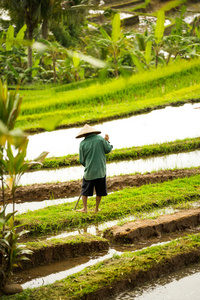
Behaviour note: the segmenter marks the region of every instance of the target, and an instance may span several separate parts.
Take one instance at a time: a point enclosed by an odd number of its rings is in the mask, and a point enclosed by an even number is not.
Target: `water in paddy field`
[[[144,145],[169,141],[200,136],[200,104],[187,104],[181,107],[169,107],[146,114],[124,119],[102,123],[94,126],[98,129],[102,131],[102,136],[107,132],[110,136],[110,140],[115,148],[121,148]],[[96,256],[70,259],[71,263],[67,262],[59,262],[45,267],[45,271],[43,274],[43,266],[29,270],[22,271],[23,275],[17,274],[18,278],[14,281],[22,284],[24,289],[36,287],[47,284],[66,277],[107,258],[112,257],[114,253],[120,254],[122,249],[117,249],[111,248],[109,251]],[[182,153],[159,157],[107,164],[107,175],[110,176],[140,172],[142,173],[170,168],[180,168],[200,166],[200,151],[193,151],[188,153]],[[79,144],[82,139],[75,139],[75,137],[80,130],[80,128],[69,129],[37,134],[30,136],[30,142],[28,151],[28,155],[33,158],[45,150],[50,152],[49,156],[60,156],[69,154],[78,153]],[[20,184],[24,185],[26,184],[41,183],[81,179],[83,175],[83,166],[63,168],[57,170],[46,171],[44,170],[26,173],[22,176]],[[143,292],[151,292],[143,286],[141,290],[137,290],[137,294],[133,295],[131,290],[122,295],[118,295],[116,299],[141,299],[137,297],[144,295],[141,300],[149,298]],[[86,231],[98,235],[104,227],[99,226],[113,226],[112,222],[97,226],[90,226]],[[73,234],[81,234],[85,229],[80,229],[76,232],[63,232],[61,237]],[[72,198],[70,199],[56,199],[54,204],[58,204],[66,201],[71,202],[77,200]],[[27,210],[26,203],[22,203],[23,207],[17,207],[20,214],[23,209]],[[39,203],[41,208],[49,205],[47,200]],[[169,285],[168,277],[164,277],[165,286]],[[180,299],[178,298],[166,298],[163,294],[159,299]],[[156,281],[153,286],[159,287]],[[191,299],[195,299],[195,295],[192,295]],[[129,249],[124,249],[124,251],[132,251]],[[175,288],[171,288],[171,290],[176,292]],[[29,203],[31,209],[33,204]]]
[[[36,278],[33,279],[22,284],[23,289],[31,288],[35,288],[40,286],[49,284],[53,283],[57,280],[60,280],[66,278],[66,277],[81,271],[82,270],[99,262],[103,261],[110,258],[115,254],[120,254],[122,253],[116,251],[113,249],[109,249],[108,253],[106,254],[101,255],[97,255],[94,257],[78,257],[78,265],[77,262],[77,258],[70,258],[71,263],[67,259],[67,263],[63,262],[59,262],[46,266],[46,275],[42,277],[41,276],[40,269],[44,271],[44,266],[34,268],[35,272]],[[29,269],[25,272],[22,273],[27,273],[27,279],[30,278]],[[52,271],[52,266],[56,272],[52,273]],[[63,271],[59,271],[62,269],[63,267]],[[32,274],[32,270],[30,270],[31,272]]]
[[[31,288],[35,288],[41,286],[53,283],[58,280],[65,278],[82,270],[97,263],[113,257],[113,255],[120,255],[124,252],[129,251],[133,253],[138,251],[147,247],[151,247],[157,245],[161,245],[166,244],[170,241],[166,237],[163,241],[156,239],[150,240],[146,243],[140,242],[138,244],[126,245],[120,245],[116,247],[114,245],[107,250],[102,251],[102,252],[86,256],[70,258],[65,260],[52,263],[47,265],[35,267],[34,269],[30,269],[19,271],[14,275],[14,281],[22,285],[23,289]],[[138,295],[142,295],[142,292],[147,293],[151,292],[153,287],[159,287],[160,284],[165,285],[174,280],[178,280],[186,275],[186,279],[194,283],[194,277],[189,277],[188,275],[192,275],[196,272],[200,272],[200,266],[197,265],[197,267],[194,267],[189,270],[182,270],[167,276],[165,278],[161,277],[161,279],[139,287],[133,290],[129,290],[124,293],[120,293],[117,297],[109,298],[111,300],[119,300],[126,299],[124,300],[135,299],[154,299],[152,298],[145,298],[147,294],[142,298],[137,298]],[[180,298],[167,298],[155,298],[158,299],[182,299]],[[191,299],[189,298],[181,298],[184,299]],[[193,299],[200,299],[198,298],[190,298]]]
[[[199,286],[200,278],[200,264],[194,266],[185,268],[169,275],[166,275],[156,280],[151,281],[151,282],[131,290],[122,293],[115,297],[111,297],[110,300],[131,300],[135,299],[140,300],[200,300]]]
[[[172,107],[170,106],[163,109],[155,110],[146,114],[138,115],[127,118],[106,122],[93,126],[101,131],[102,136],[108,134],[110,138],[110,142],[114,147],[116,149],[160,143],[173,141],[179,139],[200,137],[200,103],[194,104],[186,104],[180,107]],[[49,153],[48,157],[58,157],[70,154],[78,153],[79,149],[79,144],[82,139],[76,139],[75,137],[82,128],[72,128],[70,129],[56,130],[56,131],[40,133],[29,136],[29,143],[27,153],[27,159],[33,159],[44,151],[48,151]]]
[[[170,169],[175,169],[196,167],[200,166],[200,150],[190,152],[175,154],[145,159],[133,160],[111,163],[107,163],[107,176],[112,177],[116,175],[128,174],[141,173]],[[62,182],[74,180],[82,179],[84,170],[84,166],[77,166],[75,167],[71,167],[61,168],[53,170],[43,170],[25,173],[21,178],[19,184],[23,185],[39,183]]]

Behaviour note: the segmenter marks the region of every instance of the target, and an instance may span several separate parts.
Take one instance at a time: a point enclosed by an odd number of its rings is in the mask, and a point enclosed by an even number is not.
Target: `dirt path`
[[[39,201],[50,199],[66,198],[70,197],[79,196],[81,189],[81,180],[75,180],[77,181],[64,182],[60,183],[42,184],[36,184],[22,187],[18,187],[16,191],[16,202]],[[200,167],[193,169],[181,169],[173,170],[159,171],[152,173],[143,174],[129,175],[115,176],[107,179],[108,192],[112,192],[128,187],[137,186],[141,186],[145,184],[162,182],[173,179],[178,178],[188,177],[200,173]],[[11,196],[8,190],[5,190],[6,201],[11,201]],[[2,201],[2,198],[0,194],[0,201]]]

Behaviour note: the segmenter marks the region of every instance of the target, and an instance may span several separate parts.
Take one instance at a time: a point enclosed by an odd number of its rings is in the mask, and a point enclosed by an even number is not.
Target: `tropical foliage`
[[[199,64],[197,60],[185,63],[191,58],[198,58],[200,49],[200,32],[197,19],[190,26],[184,22],[185,7],[181,9],[180,17],[176,18],[170,35],[165,36],[165,17],[164,10],[158,12],[156,25],[142,33],[127,33],[122,26],[119,14],[107,12],[109,23],[101,26],[95,23],[92,33],[88,28],[86,16],[89,7],[79,0],[69,1],[47,0],[22,0],[1,0],[0,8],[7,10],[10,18],[9,22],[4,24],[0,33],[0,176],[3,205],[0,214],[0,289],[9,279],[15,266],[20,266],[20,260],[25,259],[29,251],[18,244],[19,237],[26,232],[17,230],[15,214],[15,195],[21,176],[31,167],[37,164],[41,165],[48,152],[44,152],[32,162],[26,161],[26,153],[29,140],[27,135],[21,130],[15,128],[24,121],[29,123],[36,121],[35,129],[40,126],[46,130],[52,130],[61,122],[64,114],[68,124],[64,119],[64,124],[72,125],[77,115],[85,115],[91,120],[91,115],[86,114],[86,109],[90,108],[91,113],[91,105],[97,109],[92,111],[93,120],[136,112],[143,109],[151,109],[156,105],[175,101],[175,94],[171,93],[171,82],[174,74],[185,79],[189,72],[193,73],[190,79],[179,94],[179,100],[185,100],[185,95],[191,92],[191,82],[197,84],[194,88],[199,91]],[[63,210],[58,212],[55,208],[48,208],[45,215],[30,213],[27,220],[25,215],[18,218],[18,222],[26,221],[28,227],[32,228],[32,233],[36,234],[50,230],[54,231],[67,226],[84,225],[88,222],[108,220],[128,214],[152,209],[155,205],[155,195],[149,201],[146,189],[144,187],[139,197],[133,188],[109,196],[105,205],[105,214],[85,219],[81,218],[63,204]],[[35,97],[22,101],[18,87],[12,92],[8,91],[7,84],[25,84],[32,81],[39,83],[65,83],[74,82],[107,74],[111,77],[115,77],[143,72],[148,69],[152,73],[142,74],[138,80],[136,76],[129,77],[128,82],[121,78],[111,82],[107,81],[104,85],[94,85],[80,93],[78,89],[65,94],[65,99],[57,97],[55,89],[53,97],[45,91],[37,94],[37,103]],[[198,188],[199,175],[191,179],[186,179],[178,182],[184,186],[179,196],[171,183],[162,187],[164,191],[156,203],[157,207],[168,205],[169,201],[174,204],[180,204],[184,199],[199,198]],[[13,209],[12,213],[6,214],[7,205],[4,193],[5,186],[9,188],[12,197]],[[146,156],[152,151],[159,153],[164,150],[148,147],[137,152],[130,150],[132,156]],[[160,98],[148,91],[157,82],[168,91],[162,91]],[[128,154],[113,152],[114,159],[124,157]],[[147,94],[148,107],[141,98],[142,92]],[[130,93],[126,100],[128,105],[124,106],[123,98],[125,93]],[[108,110],[103,112],[103,117],[98,110],[104,105]],[[174,67],[169,63],[185,60]],[[59,110],[58,118],[54,116],[55,108]],[[113,100],[118,105],[111,111]],[[163,68],[161,73],[160,66],[170,65],[168,68]],[[164,199],[168,188],[169,199]],[[186,0],[179,0],[178,5],[182,4]],[[145,88],[141,92],[141,83]],[[41,217],[44,221],[42,225],[40,221]],[[166,10],[171,8],[166,4]],[[165,78],[168,83],[164,86]],[[123,207],[120,205],[123,198]],[[136,201],[132,203],[133,196]],[[99,73],[99,68],[104,70]],[[82,119],[80,123],[86,120]]]
[[[9,84],[26,83],[32,80],[36,82],[48,83],[55,82],[67,83],[79,80],[98,77],[99,73],[98,69],[92,64],[79,55],[75,54],[81,51],[85,55],[94,57],[109,62],[106,66],[109,76],[118,76],[122,74],[141,72],[146,69],[157,67],[179,59],[186,59],[199,57],[200,45],[200,34],[198,20],[194,20],[192,25],[187,24],[184,20],[184,14],[187,9],[183,6],[179,17],[174,20],[174,26],[171,31],[171,35],[165,36],[165,15],[163,10],[159,11],[157,15],[157,23],[143,33],[126,32],[124,28],[122,28],[119,14],[114,14],[111,25],[102,25],[94,24],[93,29],[89,31],[87,26],[83,26],[85,13],[82,6],[78,10],[73,7],[68,7],[63,3],[59,1],[34,1],[34,7],[32,7],[31,16],[27,16],[25,12],[29,11],[30,1],[23,1],[23,7],[20,12],[24,17],[20,19],[20,27],[13,11],[17,1],[12,1],[4,0],[1,6],[9,10],[13,24],[17,24],[15,31],[13,25],[10,25],[7,31],[2,31],[0,38],[0,76],[5,79]],[[65,15],[67,15],[67,29],[73,31],[74,26],[72,15],[76,16],[76,22],[82,32],[80,39],[76,40],[75,48],[72,44],[65,42],[56,34],[55,29],[59,24],[64,26]],[[47,46],[42,50],[31,46],[34,40]],[[73,54],[69,55],[69,51],[64,48],[70,46]],[[36,30],[41,24],[41,34]],[[54,24],[52,30],[47,30],[50,28],[50,24]],[[73,41],[69,33],[68,40]],[[24,40],[26,32],[26,38],[30,41]],[[27,45],[28,47],[28,60],[27,57]],[[11,1],[12,5],[8,6]]]
[[[0,289],[5,286],[5,285],[8,281],[12,275],[14,267],[19,267],[20,265],[20,261],[22,260],[26,260],[27,258],[26,254],[31,254],[32,252],[33,251],[29,250],[24,246],[19,244],[19,238],[24,234],[28,232],[26,231],[17,232],[17,228],[18,227],[14,226],[14,222],[12,218],[16,212],[5,215],[5,211],[6,207],[4,207],[2,211],[0,213],[0,262],[1,260],[0,276],[1,280],[0,285]],[[6,224],[6,228],[5,230],[5,226]]]
[[[24,232],[18,233],[14,223],[15,207],[15,193],[19,180],[23,173],[27,171],[34,163],[41,163],[48,153],[46,152],[42,153],[34,162],[27,162],[25,161],[28,142],[28,136],[22,131],[14,128],[16,120],[19,114],[22,100],[18,92],[18,88],[14,91],[10,93],[7,88],[7,85],[0,80],[0,167],[1,189],[3,204],[0,214],[0,254],[1,268],[0,273],[2,277],[0,287],[5,285],[7,281],[12,274],[13,267],[20,265],[20,260],[25,259],[24,254],[30,253],[18,245],[19,238]],[[13,212],[6,215],[6,209],[7,205],[5,199],[4,190],[6,184],[11,192],[13,203]],[[18,154],[13,154],[13,147],[15,147],[15,151]],[[11,224],[7,224],[9,220]]]

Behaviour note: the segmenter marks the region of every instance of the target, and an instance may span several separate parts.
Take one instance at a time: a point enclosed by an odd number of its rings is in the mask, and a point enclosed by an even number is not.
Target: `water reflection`
[[[134,299],[141,300],[158,300],[163,299],[163,300],[167,299],[172,300],[176,299],[177,300],[191,300],[191,299],[195,300],[200,299],[199,293],[200,271],[200,266],[198,263],[197,265],[183,269],[166,276],[160,278],[160,279],[152,281],[150,283],[141,286],[132,290],[127,291],[115,297],[109,298],[112,300],[130,300]]]
[[[49,206],[62,204],[65,203],[69,203],[73,202],[77,200],[77,197],[74,197],[70,198],[65,198],[52,200],[36,201],[30,201],[22,203],[15,203],[15,210],[17,210],[17,213],[23,214],[29,211],[33,211],[35,210],[42,209]],[[6,213],[11,213],[13,210],[13,204],[11,203],[7,205],[6,209]],[[1,209],[1,205],[0,207]]]
[[[199,103],[194,104],[186,104],[180,107],[166,107],[165,109],[155,110],[147,114],[139,115],[128,118],[106,122],[94,126],[101,131],[103,136],[107,133],[109,134],[111,143],[113,144],[115,149],[159,143],[173,141],[177,139],[194,138],[200,136],[200,110],[194,108],[200,107]],[[32,159],[38,156],[42,151],[49,151],[49,157],[57,156],[56,157],[77,153],[79,148],[79,144],[82,139],[76,139],[75,137],[81,129],[79,128],[70,128],[72,129],[67,129],[41,133],[30,136],[30,140],[27,152],[27,158]]]
[[[107,164],[107,176],[113,177],[111,176],[126,174],[143,173],[161,170],[171,169],[178,168],[185,168],[196,167],[200,166],[200,150],[190,152],[186,153],[173,154],[165,156],[145,159],[133,160]],[[44,170],[26,173],[22,176],[19,184],[24,185],[38,183],[58,182],[56,181],[62,182],[81,179],[83,175],[83,166],[76,166],[78,167],[62,168],[54,170]]]
[[[30,270],[25,270],[17,273],[15,278],[15,282],[20,283],[24,283],[20,285],[22,285],[23,289],[30,288],[36,288],[45,285],[54,283],[55,281],[63,279],[84,269],[87,267],[92,266],[97,263],[113,257],[113,255],[121,255],[123,252],[110,248],[106,254],[98,254],[92,257],[88,257],[78,258],[79,262],[77,259],[70,258],[70,262],[66,260],[68,263],[60,262],[55,263],[48,266],[40,266]],[[169,241],[165,242],[157,244],[161,245],[169,243]],[[52,269],[55,271],[52,273]],[[149,246],[153,247],[154,245]],[[136,252],[137,251],[131,251]]]
[[[80,228],[79,230],[69,231],[65,231],[55,236],[52,236],[46,239],[48,240],[56,238],[60,239],[61,238],[65,238],[68,236],[76,235],[85,233],[89,233],[95,235],[101,235],[102,231],[115,225],[119,223],[120,220],[118,218],[117,220],[109,221],[100,224],[88,226],[87,228]],[[120,219],[124,222],[129,222],[134,220],[137,218],[134,216],[129,216],[125,218]]]
[[[54,263],[49,266],[41,266],[37,267],[32,270],[23,271],[17,273],[15,278],[15,282],[20,283],[24,283],[20,285],[22,285],[23,289],[30,288],[36,288],[45,285],[54,283],[55,281],[63,279],[84,269],[87,267],[92,266],[97,263],[113,257],[113,255],[121,255],[123,252],[110,248],[106,255],[99,254],[94,257],[90,257],[89,261],[87,257],[79,258],[79,262],[75,259],[71,258],[70,260],[71,262],[68,261],[68,264],[61,262]],[[169,243],[169,241],[153,244],[150,247],[157,245],[163,245]],[[135,252],[139,250],[135,250],[130,252]],[[52,269],[55,271],[52,273]]]
[[[10,19],[10,17],[8,11],[6,11],[2,9],[0,9],[0,17],[2,20],[9,21]]]
[[[23,284],[22,285],[23,289],[29,288],[33,288],[38,287],[44,285],[50,284],[56,281],[56,280],[60,280],[65,278],[70,275],[74,274],[84,269],[89,266],[91,266],[97,263],[105,260],[112,257],[115,253],[116,254],[120,255],[121,253],[122,252],[118,252],[113,249],[110,249],[107,255],[101,256],[97,258],[93,258],[91,259],[87,262],[66,270],[60,272],[54,273],[52,273],[52,267],[51,270],[51,274],[44,277],[40,277],[27,282]]]

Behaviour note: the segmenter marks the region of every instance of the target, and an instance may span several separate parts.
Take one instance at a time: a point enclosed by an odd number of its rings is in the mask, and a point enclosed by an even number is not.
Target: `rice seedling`
[[[148,212],[152,210],[182,203],[189,203],[192,201],[199,201],[199,185],[200,175],[196,175],[188,178],[177,179],[163,183],[146,185],[141,187],[127,188],[111,194],[104,198],[101,204],[101,211],[97,214],[90,212],[87,214],[78,213],[72,210],[75,204],[71,203],[66,203],[48,207],[40,210],[34,211],[16,216],[16,220],[17,224],[24,224],[25,229],[29,230],[31,234],[35,235],[46,234],[50,234],[55,231],[58,231],[64,228],[84,227],[90,224],[112,220],[132,215],[143,212]],[[89,198],[88,205],[89,211],[95,207],[95,198]]]
[[[106,120],[146,112],[160,106],[164,106],[175,103],[179,104],[190,101],[199,101],[200,95],[200,78],[199,74],[200,64],[198,60],[187,62],[180,62],[175,65],[168,66],[168,68],[162,68],[135,75],[127,79],[123,78],[116,79],[102,84],[91,85],[90,87],[62,92],[56,92],[55,88],[38,91],[20,91],[24,98],[21,110],[21,114],[18,119],[16,126],[28,130],[34,130],[42,128],[41,121],[46,117],[60,115],[63,119],[60,125],[67,127],[75,125],[80,125],[87,122],[97,122],[101,120]],[[91,105],[94,107],[91,112]]]

